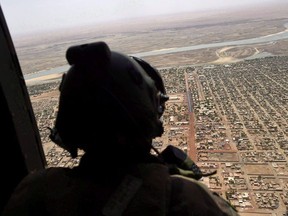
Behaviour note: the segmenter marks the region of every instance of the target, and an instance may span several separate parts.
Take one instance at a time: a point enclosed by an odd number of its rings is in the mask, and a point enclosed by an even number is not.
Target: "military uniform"
[[[208,190],[205,185],[193,179],[177,175],[170,175],[167,167],[161,164],[155,163],[149,163],[147,164],[140,164],[136,166],[132,173],[126,174],[120,181],[114,180],[118,183],[107,183],[101,180],[101,173],[98,178],[94,176],[79,175],[79,169],[59,168],[50,168],[46,170],[34,173],[26,177],[17,188],[5,210],[3,216],[40,216],[83,216],[98,215],[115,216],[119,215],[127,216],[131,215],[144,216],[163,216],[167,215],[171,216],[196,215],[224,215],[230,216],[238,215],[236,211],[223,199],[214,193]]]
[[[162,135],[164,131],[162,118],[165,108],[165,103],[169,98],[166,92],[162,78],[157,69],[141,59],[110,50],[105,41],[70,47],[66,53],[66,58],[71,67],[62,80],[60,87],[59,107],[54,127],[51,131],[50,139],[69,152],[73,158],[77,157],[78,148],[85,152],[81,159],[80,165],[72,169],[66,168],[50,168],[30,174],[20,183],[5,209],[3,216],[93,216],[97,215],[114,216],[148,216],[219,215],[237,216],[236,211],[223,199],[210,191],[203,185],[192,178],[182,177],[191,175],[199,179],[199,174],[190,171],[196,165],[179,150],[173,149],[156,157],[150,155],[153,139]]]

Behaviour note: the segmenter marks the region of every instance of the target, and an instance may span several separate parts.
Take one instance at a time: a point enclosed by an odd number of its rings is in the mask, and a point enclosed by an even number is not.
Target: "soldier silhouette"
[[[79,166],[72,168],[49,167],[44,170],[31,173],[22,180],[11,197],[4,211],[3,216],[35,216],[73,216],[86,215],[124,216],[135,215],[139,216],[182,215],[218,215],[238,215],[237,211],[226,201],[197,180],[203,175],[192,160],[181,150],[170,145],[163,152],[156,154],[151,154],[153,138],[162,136],[163,130],[162,115],[165,110],[165,103],[169,98],[166,93],[163,81],[160,74],[153,66],[141,59],[110,50],[109,46],[103,41],[71,47],[66,51],[66,58],[71,67],[63,77],[60,87],[59,107],[54,127],[51,131],[50,139],[69,152],[74,159],[81,148],[85,153],[81,158]]]

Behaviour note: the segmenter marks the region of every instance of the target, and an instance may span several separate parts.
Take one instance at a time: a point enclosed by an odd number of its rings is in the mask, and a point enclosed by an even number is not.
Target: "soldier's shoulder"
[[[202,215],[221,215],[234,216],[238,216],[237,210],[224,198],[218,194],[212,191],[204,184],[200,181],[194,179],[179,175],[171,175],[171,204],[175,206],[184,206],[185,210],[189,212],[193,211],[193,213],[197,212],[197,214]]]
[[[70,169],[66,168],[50,167],[52,168],[49,168],[33,171],[26,175],[21,181],[18,185],[18,188],[22,188],[25,187],[33,189],[31,188],[36,188],[43,187],[43,185],[47,185],[47,182],[52,180],[51,179],[59,180],[59,179],[63,178],[63,176],[67,175],[67,171],[68,173]]]

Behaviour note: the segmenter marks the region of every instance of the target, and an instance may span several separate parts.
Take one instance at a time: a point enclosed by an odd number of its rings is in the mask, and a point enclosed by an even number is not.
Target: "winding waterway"
[[[284,25],[286,29],[286,30],[277,33],[259,37],[255,38],[246,39],[230,41],[214,43],[194,45],[190,46],[171,48],[167,49],[155,50],[146,52],[142,52],[133,54],[128,54],[138,57],[143,57],[159,55],[175,53],[180,52],[190,51],[209,48],[213,48],[231,46],[239,46],[244,45],[272,43],[276,41],[287,39],[288,39],[288,23]],[[66,72],[70,66],[68,65],[50,69],[49,70],[41,71],[32,74],[28,74],[24,76],[25,80],[27,80],[35,78],[42,76],[53,74],[62,73]],[[272,54],[266,53],[259,54],[251,57],[245,58],[247,59],[256,58],[260,58],[265,57],[270,55]]]

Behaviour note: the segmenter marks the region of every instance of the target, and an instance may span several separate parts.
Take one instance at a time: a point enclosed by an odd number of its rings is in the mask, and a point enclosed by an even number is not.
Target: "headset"
[[[114,79],[114,84],[118,82],[126,82],[132,86],[138,86],[134,89],[129,89],[132,91],[139,89],[140,95],[141,97],[141,88],[144,88],[143,93],[144,96],[149,95],[152,101],[158,102],[155,108],[151,108],[151,112],[157,113],[157,119],[152,123],[156,125],[152,138],[159,136],[161,136],[164,130],[163,127],[162,116],[165,109],[165,102],[170,99],[166,92],[162,78],[158,70],[142,59],[134,56],[129,56],[119,52],[111,51],[107,44],[103,41],[98,42],[73,46],[69,47],[66,52],[66,58],[71,67],[67,73],[63,74],[59,88],[60,92],[60,104],[59,109],[61,109],[61,95],[65,95],[68,88],[85,88],[87,83],[95,86],[99,86],[110,102],[121,108],[136,128],[139,126],[139,120],[135,117],[135,113],[131,112],[129,104],[123,102],[126,98],[119,97],[118,93],[113,90],[113,83],[110,81]],[[61,120],[61,115],[58,113],[55,126],[52,130],[50,127],[50,138],[52,141],[70,152],[72,157],[77,157],[77,147],[63,141],[63,140],[57,126]],[[157,94],[151,94],[150,91],[152,88],[156,88],[158,93]],[[148,93],[147,93],[144,87],[146,86]],[[144,115],[140,118],[146,119]],[[82,77],[86,77],[84,81],[83,81]],[[81,86],[81,81],[85,84]],[[74,82],[70,80],[74,78]]]

